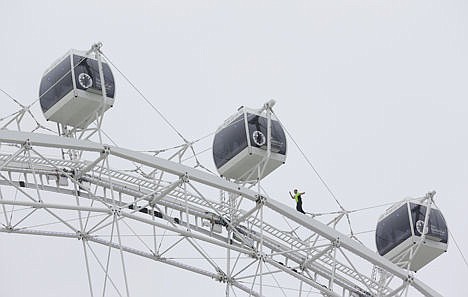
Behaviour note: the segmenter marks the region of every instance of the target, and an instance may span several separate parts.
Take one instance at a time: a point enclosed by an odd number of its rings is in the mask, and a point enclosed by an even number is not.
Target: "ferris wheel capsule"
[[[86,128],[89,124],[95,120],[100,112],[107,110],[114,105],[115,86],[114,77],[108,64],[102,60],[100,68],[99,62],[95,57],[85,52],[75,50],[71,50],[48,68],[43,75],[41,80],[39,94],[41,107],[45,117],[49,121],[53,121],[68,126],[80,128]],[[105,97],[103,94],[102,84],[105,84]],[[101,81],[103,77],[104,82]]]
[[[379,254],[395,263],[407,267],[412,271],[416,271],[423,267],[446,251],[448,247],[448,228],[442,213],[434,207],[430,207],[429,215],[425,226],[426,213],[428,208],[425,203],[410,201],[407,200],[394,205],[385,212],[380,218],[377,224],[376,233],[376,245]]]
[[[215,165],[218,171],[222,176],[236,180],[249,181],[263,178],[285,163],[286,157],[286,139],[284,131],[278,119],[271,113],[264,109],[257,110],[241,107],[236,114],[232,116],[216,131],[213,144],[213,157]]]

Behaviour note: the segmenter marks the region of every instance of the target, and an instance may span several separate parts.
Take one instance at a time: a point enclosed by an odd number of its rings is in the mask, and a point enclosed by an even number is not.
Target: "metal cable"
[[[183,139],[183,141],[187,143],[188,141],[165,116],[161,113],[149,99],[137,88],[135,84],[133,84],[127,76],[110,60],[108,56],[101,51],[99,49],[99,51],[105,58],[119,73],[132,87],[144,100],[148,104],[150,105],[153,110],[157,112],[159,116],[163,119],[163,121],[173,129],[179,137]]]
[[[271,113],[275,115],[278,121],[283,128],[286,132],[290,139],[291,139],[298,149],[303,157],[312,169],[323,185],[324,186],[343,212],[345,213],[346,219],[348,223],[349,229],[351,234],[351,238],[355,238],[356,240],[360,242],[354,235],[354,233],[348,211],[346,211],[346,210],[339,201],[334,193],[319,173],[318,171],[307,156],[288,130],[287,129],[279,119],[271,108],[270,107]]]
[[[276,117],[278,121],[286,132],[289,137],[293,142],[303,157],[312,169],[323,185],[335,201],[342,210],[345,211],[344,207],[342,205],[338,200],[336,196],[329,186],[322,177],[319,173],[318,171],[304,152],[300,146],[293,137],[289,131],[276,115],[273,110],[271,110],[272,112]]]
[[[151,107],[163,120],[167,125],[171,127],[174,132],[187,144],[192,152],[198,166],[206,170],[211,173],[213,172],[207,168],[200,163],[195,152],[193,148],[193,144],[211,135],[210,134],[201,138],[194,142],[189,142],[178,130],[156,107],[142,92],[141,90],[137,88],[135,84],[133,84],[129,78],[115,65],[109,57],[100,50],[99,49],[99,53],[103,55],[107,62],[113,66],[117,71],[132,87]]]
[[[455,244],[455,245],[457,248],[461,256],[462,257],[466,267],[468,268],[468,262],[462,251],[457,242],[455,239],[455,238],[450,230],[448,229],[450,235]]]
[[[23,106],[19,101],[14,98],[8,93],[1,88],[0,87],[0,91],[3,93],[13,101],[21,107],[24,108],[24,104]]]
[[[462,251],[457,242],[451,231],[447,227],[447,229],[449,233],[451,238],[455,244],[455,245],[459,252],[464,262],[466,267],[468,268],[468,262]],[[436,204],[434,200],[433,201],[434,205],[440,210],[439,206]]]
[[[54,87],[63,79],[68,75],[88,57],[83,57],[82,59],[61,77],[52,85],[41,95],[34,101],[30,104],[26,106],[22,104],[16,99],[7,92],[1,88],[0,87],[0,91],[6,95],[8,97],[14,102],[22,108],[18,111],[8,116],[1,119],[2,120],[3,120],[13,115],[22,111],[23,110],[30,114],[30,115],[36,123],[37,125],[36,129],[32,131],[34,131],[40,128],[53,132],[52,130],[40,124],[30,110],[32,106],[36,103]]]

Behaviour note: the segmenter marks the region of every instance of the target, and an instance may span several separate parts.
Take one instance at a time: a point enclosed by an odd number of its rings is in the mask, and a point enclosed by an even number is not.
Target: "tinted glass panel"
[[[56,66],[47,73],[44,76],[41,80],[39,94],[41,107],[44,113],[73,89],[70,58],[68,55],[67,57]]]
[[[242,115],[235,120],[228,126],[217,132],[214,139],[213,148],[213,156],[216,167],[219,168],[221,167],[240,152],[247,147],[247,139],[245,129],[244,116]]]
[[[286,153],[286,137],[283,129],[278,121],[272,120],[271,126],[272,130],[271,134],[272,138],[271,143],[272,141],[272,151],[275,152],[285,155]]]
[[[377,224],[376,233],[376,243],[377,249],[380,255],[384,255],[394,248],[400,244],[412,235],[410,223],[408,213],[407,204],[404,204]]]
[[[264,117],[252,114],[248,114],[249,135],[252,146],[267,149],[267,135],[268,137],[267,127],[268,119]],[[286,138],[283,129],[278,121],[272,120],[271,123],[271,148],[272,152],[283,154],[286,154]]]
[[[444,218],[441,212],[437,209],[432,208],[429,215],[428,224],[427,236],[435,238],[444,243],[448,243],[448,232],[446,223]],[[426,206],[410,203],[412,219],[414,228],[414,234],[419,236],[423,233],[423,229],[426,212],[427,207]]]
[[[73,58],[75,70],[75,76],[76,84],[77,88],[100,94],[102,94],[101,83],[101,78],[100,80],[98,61],[91,59],[86,58],[81,56],[73,55]],[[107,63],[102,63],[106,92],[107,97],[114,98],[115,88],[114,78],[110,68]]]

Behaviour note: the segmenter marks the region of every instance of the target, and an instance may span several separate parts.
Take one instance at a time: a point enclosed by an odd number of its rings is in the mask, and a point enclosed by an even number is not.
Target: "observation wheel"
[[[12,116],[0,131],[0,232],[14,234],[33,235],[74,239],[82,247],[90,296],[132,296],[132,286],[124,264],[134,256],[142,257],[156,265],[167,265],[206,277],[225,286],[225,296],[403,296],[442,296],[415,277],[414,273],[391,262],[348,235],[334,228],[347,212],[341,212],[329,222],[321,222],[316,217],[302,214],[267,194],[262,185],[260,171],[252,173],[258,180],[236,181],[209,172],[200,164],[190,166],[181,162],[183,155],[193,149],[189,141],[181,145],[171,157],[164,158],[113,145],[103,144],[101,126],[103,114],[112,104],[102,105],[92,103],[96,106],[84,120],[82,114],[73,119],[78,124],[72,129],[67,128],[70,122],[57,124],[60,136],[40,124],[30,131],[21,127],[22,117],[31,113],[27,108]],[[265,143],[271,131],[251,133],[258,147],[272,148]],[[96,76],[101,74],[101,84],[105,85],[99,45],[92,50],[98,55]],[[60,107],[56,107],[50,116],[65,121],[60,113]],[[94,276],[90,267],[94,263],[102,275]],[[87,88],[92,86],[90,78],[80,75]],[[105,87],[97,94],[107,99]],[[95,128],[88,128],[88,123],[96,123]],[[56,224],[46,224],[52,218]]]

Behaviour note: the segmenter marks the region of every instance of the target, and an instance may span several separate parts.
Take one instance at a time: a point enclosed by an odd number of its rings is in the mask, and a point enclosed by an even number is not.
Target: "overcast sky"
[[[46,67],[71,48],[86,49],[97,40],[104,43],[103,51],[126,74],[187,138],[195,139],[213,131],[241,105],[257,107],[272,98],[277,99],[276,113],[347,209],[360,208],[422,195],[431,190],[437,190],[436,199],[461,250],[468,256],[467,220],[468,198],[468,89],[468,1],[379,1],[153,1],[14,1],[0,0],[0,87],[25,104],[37,99],[40,79]],[[82,296],[88,292],[82,257],[73,255],[75,242],[7,235],[2,234],[0,240],[0,296]],[[149,106],[115,73],[118,82],[115,107],[106,114],[105,129],[120,146],[136,150],[164,148],[179,143],[177,137]],[[304,191],[304,209],[311,211],[333,210],[337,207],[290,140],[287,163],[265,180],[265,188],[276,199],[289,204],[287,191],[297,187]],[[466,290],[468,270],[452,240],[448,252],[420,271],[416,276],[445,296],[462,296]],[[156,264],[134,259],[134,269],[158,274],[163,269],[165,278],[183,280],[192,276],[174,268],[153,268]],[[352,218],[357,231],[373,230],[383,209],[378,209]],[[171,287],[150,277],[163,295],[183,296],[189,292],[196,295],[190,286]],[[0,117],[13,108],[7,98],[0,95]],[[214,168],[209,151],[200,157],[208,167]],[[202,296],[219,296],[222,286],[207,292]],[[375,250],[372,234],[363,238]],[[194,276],[194,280],[213,285],[208,279]],[[36,104],[34,111],[44,120]],[[210,138],[203,145],[210,147]],[[71,276],[67,282],[64,273]]]

